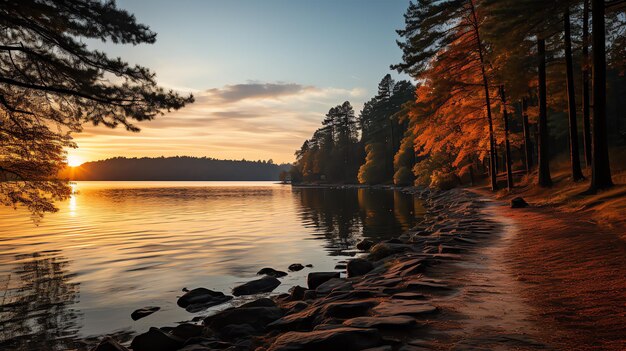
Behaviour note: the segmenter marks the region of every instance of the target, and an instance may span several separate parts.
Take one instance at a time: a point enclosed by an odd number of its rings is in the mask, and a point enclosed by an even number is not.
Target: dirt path
[[[540,334],[544,342],[557,349],[568,350],[626,350],[626,242],[620,239],[620,234],[617,229],[603,228],[587,220],[584,213],[565,213],[549,208],[511,209],[501,203],[495,203],[484,210],[496,219],[508,225],[510,232],[502,241],[506,246],[501,253],[503,262],[509,273],[520,284],[514,284],[516,292],[530,306],[529,313],[542,329]]]

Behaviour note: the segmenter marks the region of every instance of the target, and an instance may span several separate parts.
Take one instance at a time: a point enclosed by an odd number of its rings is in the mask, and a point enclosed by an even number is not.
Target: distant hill
[[[113,180],[176,181],[242,181],[265,180],[278,180],[280,172],[290,168],[289,164],[277,165],[270,161],[220,160],[211,158],[183,157],[133,158],[118,157],[94,162],[87,162],[77,167],[65,169],[59,176],[64,179],[77,180]]]

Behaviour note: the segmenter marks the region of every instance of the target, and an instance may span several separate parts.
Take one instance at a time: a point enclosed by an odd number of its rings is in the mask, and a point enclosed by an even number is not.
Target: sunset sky
[[[163,116],[154,121],[138,124],[143,130],[138,134],[119,129],[113,130],[102,127],[86,127],[84,132],[75,136],[80,149],[68,151],[71,160],[90,161],[116,156],[166,156],[185,155],[235,159],[272,159],[276,162],[293,162],[295,149],[317,128],[329,108],[349,99],[358,113],[363,103],[373,95],[382,76],[390,72],[389,65],[401,61],[401,52],[396,45],[396,29],[403,27],[403,15],[409,0],[358,1],[354,0],[294,1],[286,0],[256,1],[206,1],[202,0],[164,1],[117,0],[118,6],[135,14],[139,22],[149,25],[158,35],[156,44],[135,46],[88,42],[90,46],[133,63],[144,65],[155,71],[160,85],[182,92],[193,92],[197,101],[180,111]]]

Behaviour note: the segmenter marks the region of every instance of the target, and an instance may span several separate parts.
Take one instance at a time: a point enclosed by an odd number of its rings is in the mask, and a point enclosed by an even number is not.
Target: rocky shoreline
[[[450,262],[459,261],[496,230],[497,225],[484,218],[479,211],[482,205],[478,195],[459,189],[443,192],[412,188],[401,188],[421,198],[427,211],[423,221],[411,230],[396,238],[378,243],[362,242],[358,248],[367,252],[361,257],[348,261],[344,275],[337,272],[309,272],[307,287],[294,286],[288,294],[261,298],[240,306],[223,310],[194,323],[183,323],[174,327],[152,328],[147,332],[136,336],[129,345],[133,351],[159,351],[254,350],[258,351],[325,350],[355,351],[360,350],[431,350],[439,316],[445,312],[437,303],[437,299],[456,293],[454,283],[439,279],[432,273],[432,268]],[[228,301],[232,296],[200,288],[186,292],[178,301],[178,305],[189,310],[196,310]],[[236,287],[232,295],[252,295],[273,290],[280,282],[278,278],[288,273],[265,267],[258,273],[264,277]],[[129,350],[107,336],[92,351]]]

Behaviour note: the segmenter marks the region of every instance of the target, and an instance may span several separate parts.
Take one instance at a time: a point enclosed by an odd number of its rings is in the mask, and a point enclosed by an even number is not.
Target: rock
[[[190,339],[185,343],[185,347],[179,350],[180,351],[186,350],[187,351],[196,351],[213,350],[218,349],[220,350],[227,349],[232,346],[232,344],[224,341],[221,341],[213,337],[209,338],[203,337],[195,337]]]
[[[372,309],[373,313],[378,315],[389,316],[405,315],[416,316],[426,315],[434,313],[438,311],[438,308],[429,304],[421,302],[408,300],[394,300],[392,301],[384,301]]]
[[[386,346],[374,347],[376,348],[369,348],[361,351],[391,351],[393,350],[392,346],[388,345],[384,345]]]
[[[414,280],[410,281],[406,284],[406,288],[410,290],[429,291],[447,291],[452,289],[450,287],[444,284],[437,281],[430,281]]]
[[[265,277],[245,283],[232,289],[232,291],[235,296],[249,295],[266,292],[271,292],[282,283],[274,277],[266,276]]]
[[[359,258],[355,258],[357,259],[350,260],[347,265],[347,273],[348,277],[354,277],[364,275],[371,271],[374,267],[373,263],[367,260]]]
[[[529,206],[529,204],[521,197],[515,197],[517,198],[513,198],[510,202],[510,207],[513,208],[524,208]]]
[[[179,298],[177,302],[178,306],[182,307],[186,309],[190,307],[195,310],[198,306],[209,307],[224,303],[232,299],[232,296],[225,295],[221,292],[214,291],[204,288],[197,288],[189,291]]]
[[[307,289],[298,285],[292,287],[289,291],[290,291],[290,300],[295,301],[303,300],[304,299],[304,295]]]
[[[416,324],[415,318],[400,315],[398,316],[368,317],[358,317],[350,319],[343,322],[344,325],[349,327],[364,328],[377,328],[381,329],[386,328],[392,329],[410,327]]]
[[[345,263],[342,263],[335,265],[334,269],[337,270],[343,270],[347,268],[347,265]]]
[[[293,272],[295,271],[299,271],[305,268],[302,264],[298,263],[293,263],[295,264],[291,264],[288,268],[288,270]]]
[[[278,278],[282,277],[287,276],[287,273],[282,271],[278,271],[272,268],[265,267],[258,272],[257,271],[257,275],[264,275],[272,277]]]
[[[224,327],[220,330],[220,337],[225,340],[235,340],[243,338],[247,338],[254,335],[256,335],[260,332],[249,324],[232,324]]]
[[[426,296],[422,294],[415,293],[409,292],[403,292],[395,294],[390,298],[394,299],[407,300],[425,300]]]
[[[136,310],[131,313],[131,318],[135,321],[139,319],[143,318],[161,309],[159,308],[161,307],[152,306],[148,306],[150,307],[146,307]]]
[[[184,341],[179,338],[175,337],[164,332],[157,328],[151,327],[148,332],[135,336],[130,345],[133,351],[173,351],[177,350],[183,346]]]
[[[362,300],[360,301],[347,301],[328,303],[322,307],[321,313],[324,317],[343,318],[348,318],[365,315],[370,309],[378,304],[378,302],[374,300]]]
[[[251,307],[247,308],[237,308],[229,309],[219,312],[215,315],[208,317],[204,320],[204,324],[214,331],[219,331],[227,325],[236,324],[247,324],[258,330],[263,330],[269,324],[281,318],[283,314],[280,308],[276,307]]]
[[[198,337],[202,335],[204,328],[203,326],[189,323],[182,323],[173,328],[170,332],[170,334],[183,340],[187,340],[194,337]]]
[[[377,346],[381,343],[381,337],[379,333],[376,329],[365,329],[344,327],[334,329],[313,331],[309,332],[288,332],[278,337],[267,351],[318,351],[322,350],[327,351],[356,351]]]
[[[327,294],[333,291],[348,291],[353,290],[352,283],[342,278],[333,278],[318,286],[315,290],[316,294]]]
[[[91,351],[127,351],[129,350],[125,347],[121,345],[116,341],[113,339],[109,337],[104,337],[104,338],[98,345],[91,349]]]
[[[267,327],[270,329],[291,330],[306,329],[310,329],[315,318],[319,313],[321,307],[313,307],[300,311],[302,312],[293,313],[285,316],[271,323]]]
[[[309,289],[314,290],[323,283],[333,278],[340,278],[340,272],[313,272],[308,274],[307,280],[307,284]]]
[[[191,344],[193,345],[188,345],[178,350],[179,351],[211,351],[215,349],[205,346],[197,344]]]
[[[371,248],[369,253],[368,258],[375,261],[385,258],[392,255],[414,250],[413,246],[407,244],[393,243],[383,242],[375,245]]]
[[[305,300],[315,299],[317,296],[315,290],[305,290],[303,298]]]
[[[365,239],[356,244],[356,248],[359,250],[366,251],[370,249],[374,244],[372,241]]]
[[[276,307],[276,304],[272,299],[268,298],[261,298],[244,304],[240,306],[239,307],[239,308],[258,307]]]
[[[313,268],[313,265],[312,264],[308,264],[304,266],[308,268]]]

